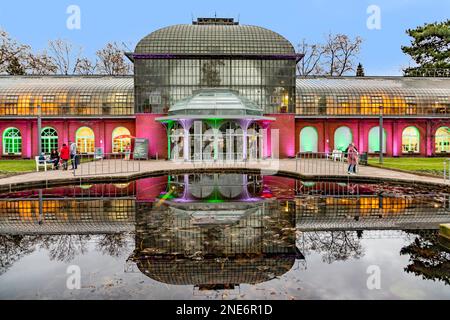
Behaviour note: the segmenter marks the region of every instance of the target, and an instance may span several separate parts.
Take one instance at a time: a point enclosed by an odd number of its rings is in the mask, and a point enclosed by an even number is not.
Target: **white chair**
[[[331,159],[334,161],[343,161],[343,152],[339,150],[335,150],[337,149],[333,150],[332,154],[331,155]]]
[[[40,167],[44,167],[44,171],[47,171],[47,166],[50,166],[51,169],[53,169],[53,163],[51,163],[47,162],[47,158],[46,156],[46,160],[40,163],[39,156],[35,156],[36,167],[36,171],[40,171],[39,170]]]

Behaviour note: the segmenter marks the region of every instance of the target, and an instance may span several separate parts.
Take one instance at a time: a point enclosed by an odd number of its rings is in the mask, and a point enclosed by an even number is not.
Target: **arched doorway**
[[[52,150],[58,150],[58,135],[56,129],[55,129],[51,127],[46,127],[41,130],[41,142],[42,152],[47,153],[45,154],[50,154]]]
[[[379,126],[375,126],[377,127],[374,127],[369,130],[368,139],[368,152],[371,153],[379,153],[380,151],[380,139],[379,134],[380,136],[380,130]],[[386,149],[387,133],[385,129],[383,127],[383,142],[382,147],[383,153],[386,153]]]
[[[22,147],[22,139],[20,130],[14,127],[10,127],[12,128],[7,128],[3,133],[3,140],[2,138],[3,146],[3,154],[6,155],[21,155]]]
[[[76,134],[76,138],[77,150],[80,153],[94,153],[95,149],[95,137],[94,132],[91,128],[87,127],[81,127],[77,130]]]
[[[253,160],[257,159],[262,158],[263,152],[263,138],[262,131],[260,127],[257,123],[253,123],[248,127],[247,132],[247,159]]]
[[[441,127],[436,130],[435,137],[435,152],[438,153],[449,153],[450,151],[450,128],[448,127]]]
[[[228,160],[237,160],[243,158],[243,131],[238,122],[232,121],[227,121],[221,125],[219,129],[218,144],[218,158]]]
[[[309,126],[302,128],[300,132],[300,152],[318,152],[318,133],[315,127]]]
[[[419,153],[420,151],[420,133],[416,126],[409,126],[404,129],[402,133],[402,152],[405,153]]]
[[[182,123],[176,122],[174,122],[172,126],[168,129],[170,130],[169,134],[170,146],[169,145],[170,151],[170,158],[174,160],[179,160],[184,159],[184,129],[181,124]]]
[[[122,136],[130,136],[131,134],[129,130],[127,128],[123,127],[118,127],[113,130],[112,135],[112,152],[115,153],[121,153],[125,152],[126,148],[126,147],[131,145],[131,138],[125,138]]]
[[[341,126],[335,130],[334,137],[334,149],[336,150],[345,151],[348,146],[352,141],[353,140],[353,136],[350,128],[346,126]]]

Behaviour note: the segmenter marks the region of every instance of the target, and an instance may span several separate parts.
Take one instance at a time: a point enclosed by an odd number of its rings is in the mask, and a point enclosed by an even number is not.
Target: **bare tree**
[[[308,44],[304,38],[298,46],[298,53],[303,54],[304,56],[297,65],[297,74],[301,76],[315,75],[319,75],[324,73],[321,60],[324,53],[324,49],[322,45],[318,44]]]
[[[97,72],[101,74],[112,75],[119,75],[130,74],[132,71],[132,66],[125,58],[124,51],[124,47],[115,42],[110,42],[102,49],[97,51],[96,55],[98,59],[97,64]]]
[[[344,261],[350,258],[358,259],[364,255],[364,251],[356,232],[348,231],[337,231],[323,232],[317,231],[319,232],[305,232],[298,245],[299,247],[303,247],[304,254],[308,254],[312,251],[322,254],[322,261],[330,264],[336,261]]]
[[[57,68],[57,73],[65,75],[75,74],[78,64],[81,59],[82,47],[76,46],[67,40],[59,39],[49,41],[49,50],[52,58]]]
[[[338,34],[334,35],[330,33],[324,46],[325,70],[328,70],[326,75],[335,76],[341,76],[350,71],[355,71],[355,59],[360,51],[360,47],[363,39],[359,37],[352,39],[343,34]]]
[[[302,76],[315,75],[319,75],[342,76],[351,71],[355,70],[355,61],[359,53],[362,42],[362,38],[358,37],[352,39],[348,36],[343,34],[338,34],[334,35],[330,33],[327,37],[324,44],[310,44],[303,40],[298,46],[298,53],[304,54],[304,56],[297,66],[297,73]]]
[[[80,58],[77,63],[75,72],[76,74],[85,75],[90,75],[95,74],[96,70],[96,64],[91,62],[89,59],[85,58]]]
[[[9,34],[4,30],[0,29],[0,73],[4,73],[12,69],[24,68],[24,60],[30,50],[29,46],[18,43],[15,39],[11,38]],[[15,65],[10,67],[11,62]]]
[[[34,54],[30,53],[27,57],[27,73],[35,75],[46,75],[55,74],[57,71],[57,67],[52,58],[45,52]]]

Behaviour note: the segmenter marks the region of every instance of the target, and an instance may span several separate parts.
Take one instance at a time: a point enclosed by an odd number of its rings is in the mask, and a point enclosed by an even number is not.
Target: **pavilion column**
[[[242,142],[243,148],[243,159],[246,160],[247,158],[247,132],[250,121],[246,120],[240,121],[239,120],[242,129],[243,131],[243,144]]]
[[[184,135],[183,137],[184,141],[183,146],[183,150],[184,160],[187,161],[189,160],[189,144],[188,146],[189,140],[189,130],[188,128],[184,128]]]
[[[246,125],[243,129],[243,159],[246,160],[247,158],[247,127]]]
[[[193,122],[192,120],[183,120],[181,123],[184,131],[183,138],[183,155],[184,161],[189,161],[190,159],[190,154],[189,141],[190,141],[189,136],[189,132]]]

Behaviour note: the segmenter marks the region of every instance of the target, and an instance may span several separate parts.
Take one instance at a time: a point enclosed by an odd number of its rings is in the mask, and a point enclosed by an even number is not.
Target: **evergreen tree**
[[[357,77],[363,77],[365,76],[364,69],[361,63],[359,63],[357,67],[356,74]]]
[[[438,22],[427,24],[418,27],[414,29],[408,29],[406,32],[409,36],[413,38],[410,46],[402,46],[402,51],[411,57],[417,65],[416,67],[411,67],[404,70],[405,75],[420,75],[431,76],[435,75],[435,71],[439,69],[441,70],[450,69],[450,19],[443,22]]]

